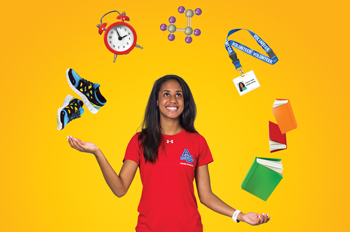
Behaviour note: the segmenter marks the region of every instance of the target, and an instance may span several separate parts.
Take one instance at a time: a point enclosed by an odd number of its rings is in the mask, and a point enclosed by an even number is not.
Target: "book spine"
[[[253,163],[249,169],[243,181],[242,180],[241,188],[244,189],[245,189],[246,184],[248,183],[250,178],[255,171],[256,168],[258,164],[256,160],[256,158],[255,158]]]

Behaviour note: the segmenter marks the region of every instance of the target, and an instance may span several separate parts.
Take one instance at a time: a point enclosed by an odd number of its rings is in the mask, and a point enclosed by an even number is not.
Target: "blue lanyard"
[[[235,68],[238,69],[242,67],[238,58],[237,57],[237,53],[233,50],[232,46],[254,57],[272,65],[274,65],[278,60],[277,56],[275,54],[272,50],[258,35],[251,31],[246,29],[234,29],[230,31],[229,31],[225,44],[226,49],[228,52],[233,64],[234,64]],[[253,37],[257,42],[265,51],[268,55],[268,57],[237,42],[236,41],[228,40],[228,37],[234,33],[241,30],[247,30]]]

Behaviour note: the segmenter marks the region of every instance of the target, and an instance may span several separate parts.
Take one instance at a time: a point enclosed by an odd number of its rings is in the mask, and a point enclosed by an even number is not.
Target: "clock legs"
[[[115,63],[117,56],[117,54],[114,54],[114,58],[113,63]],[[135,47],[142,49],[144,48],[136,44]],[[129,54],[128,52],[127,54]]]

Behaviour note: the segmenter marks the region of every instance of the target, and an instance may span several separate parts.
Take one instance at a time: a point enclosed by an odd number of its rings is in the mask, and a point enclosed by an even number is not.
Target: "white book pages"
[[[282,105],[287,103],[289,101],[287,100],[275,100],[274,105],[273,103],[273,108],[275,108]]]
[[[273,161],[261,159],[260,160],[258,157],[257,162],[260,164],[264,166],[269,169],[281,174],[283,170],[281,161]]]
[[[273,145],[275,146],[270,146],[270,151],[281,150],[286,149],[286,146],[284,145],[278,145],[280,146]]]
[[[270,169],[273,169],[280,170],[280,172],[284,169],[281,167],[272,166],[264,164],[260,164]]]
[[[272,170],[281,174],[283,170],[284,169],[280,169],[268,166],[262,165]]]
[[[287,147],[285,144],[279,143],[275,141],[269,140],[270,151],[272,151],[282,149],[286,149]]]
[[[263,165],[265,166],[269,166],[282,169],[282,165],[281,161],[275,161],[260,159],[258,157],[257,161],[258,163]]]

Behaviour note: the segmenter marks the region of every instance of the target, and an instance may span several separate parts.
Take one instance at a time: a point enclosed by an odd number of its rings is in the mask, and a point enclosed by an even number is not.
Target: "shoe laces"
[[[94,83],[91,82],[82,78],[78,87],[78,90],[84,94],[86,95],[87,93],[88,95],[89,91],[92,99],[92,92],[90,91],[94,91],[94,87],[93,89]]]
[[[83,79],[82,78],[83,84],[83,85],[88,87],[89,86],[91,85],[92,86],[95,84],[87,80]]]
[[[77,102],[76,101],[71,103],[65,108],[67,109],[69,121],[73,120],[77,118],[80,118],[81,114],[80,116],[79,106]]]

